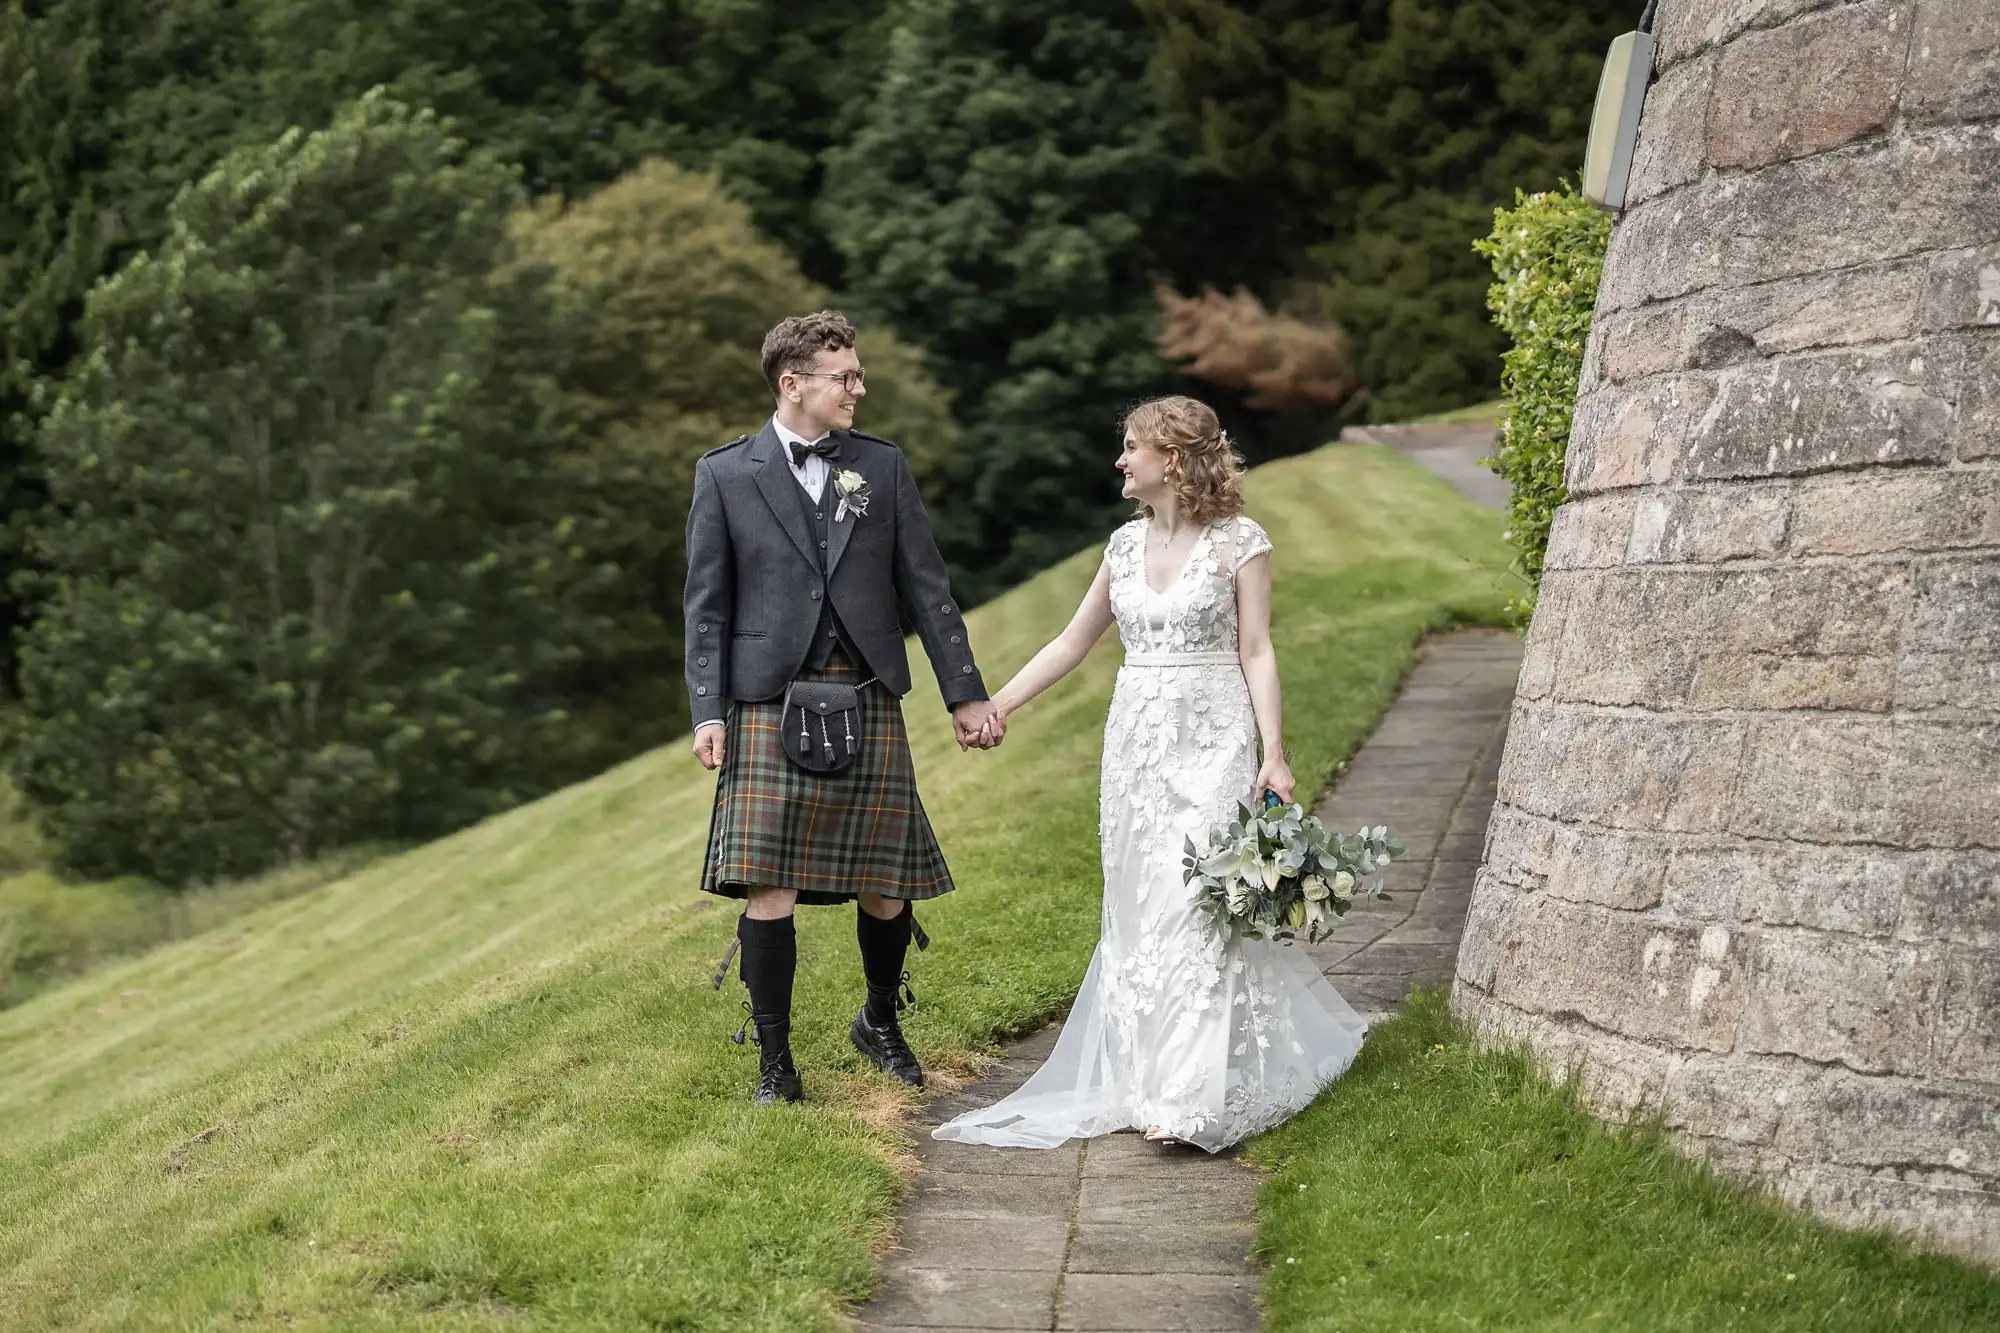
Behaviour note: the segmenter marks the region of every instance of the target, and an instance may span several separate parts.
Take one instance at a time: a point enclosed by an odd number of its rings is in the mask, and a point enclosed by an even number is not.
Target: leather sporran
[[[866,738],[859,710],[859,691],[875,678],[858,685],[828,680],[794,680],[787,689],[780,721],[780,742],[787,757],[802,770],[819,776],[843,771],[853,764]]]

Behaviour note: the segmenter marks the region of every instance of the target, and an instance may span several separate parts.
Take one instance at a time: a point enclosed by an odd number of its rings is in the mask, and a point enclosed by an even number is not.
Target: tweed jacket
[[[831,525],[823,575],[797,481],[770,421],[759,432],[707,453],[697,463],[688,523],[685,598],[685,674],[694,725],[724,719],[727,700],[756,701],[778,697],[806,661],[824,599],[829,599],[843,629],[865,659],[865,669],[900,698],[912,688],[902,621],[913,626],[928,655],[947,706],[988,698],[920,496],[902,452],[891,443],[856,431],[833,432],[837,444],[821,503],[838,508],[835,471],[857,471],[869,484],[866,513],[847,513]]]

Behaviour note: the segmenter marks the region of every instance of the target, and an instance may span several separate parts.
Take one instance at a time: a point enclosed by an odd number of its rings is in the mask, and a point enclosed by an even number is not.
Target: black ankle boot
[[[892,1017],[885,1024],[872,1020],[868,1008],[864,1007],[850,1027],[850,1038],[854,1046],[875,1065],[906,1086],[920,1088],[924,1083],[924,1075],[920,1064],[907,1044],[896,1020]]]
[[[756,1024],[760,1061],[760,1081],[754,1104],[765,1106],[781,1102],[798,1102],[803,1100],[802,1080],[794,1064],[789,1046],[789,1022],[785,1020],[758,1020]]]

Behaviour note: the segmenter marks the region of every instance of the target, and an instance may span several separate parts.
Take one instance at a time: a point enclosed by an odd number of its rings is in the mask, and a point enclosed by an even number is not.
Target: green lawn
[[[1984,1270],[1936,1256],[1917,1255],[1878,1236],[1840,1232],[1689,1166],[1651,1128],[1607,1129],[1580,1108],[1572,1088],[1550,1084],[1521,1052],[1469,1045],[1440,996],[1428,994],[1373,1032],[1351,1071],[1301,1117],[1253,1143],[1250,1156],[1273,1173],[1263,1187],[1258,1254],[1270,1265],[1263,1292],[1272,1331],[1603,1330],[1775,1333],[2000,1329],[2000,1282]]]
[[[802,913],[797,1045],[807,1075],[808,1105],[759,1113],[748,1105],[755,1055],[729,1044],[741,988],[708,988],[734,914],[693,890],[713,781],[676,745],[496,820],[42,993],[0,1015],[0,1314],[8,1328],[242,1324],[358,1327],[552,1325],[742,1329],[840,1328],[847,1303],[867,1295],[907,1167],[897,1123],[909,1104],[844,1047],[845,1023],[862,995],[848,911]],[[1062,1011],[1082,975],[1097,923],[1095,764],[1117,648],[1108,643],[1079,673],[1019,717],[1000,752],[959,754],[930,685],[907,702],[925,795],[963,888],[922,913],[937,943],[919,962],[911,1039],[936,1070],[969,1070],[997,1032],[1029,1028]],[[1421,631],[1456,618],[1494,618],[1499,521],[1386,451],[1339,448],[1274,464],[1251,477],[1251,508],[1276,540],[1277,617],[1296,770],[1323,774],[1364,735],[1391,696]],[[976,646],[997,683],[1066,621],[1097,560],[1089,551],[972,615]]]

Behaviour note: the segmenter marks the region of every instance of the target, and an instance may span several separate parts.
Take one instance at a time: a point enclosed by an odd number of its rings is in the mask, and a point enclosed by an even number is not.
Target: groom
[[[796,953],[793,907],[858,900],[857,934],[868,999],[850,1029],[850,1040],[871,1061],[910,1087],[924,1077],[897,1024],[898,990],[914,921],[908,904],[954,888],[917,792],[899,699],[912,686],[898,607],[923,641],[962,748],[999,744],[1005,721],[989,700],[910,470],[896,445],[852,429],[855,405],[867,393],[852,326],[836,312],[784,319],[764,339],[761,362],[777,408],[763,428],[698,460],[687,532],[685,667],[699,762],[720,773],[701,888],[748,902],[738,925],[743,980],[761,1052],[757,1104],[802,1100],[802,1084],[788,1045]],[[847,770],[821,776],[802,771],[782,751],[778,727],[785,688],[798,678],[860,684],[861,753]]]

